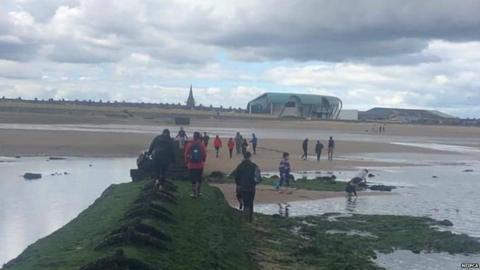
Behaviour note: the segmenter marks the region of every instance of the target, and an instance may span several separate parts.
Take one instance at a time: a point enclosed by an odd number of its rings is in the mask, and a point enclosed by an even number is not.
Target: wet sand
[[[0,132],[0,156],[52,156],[109,157],[136,157],[149,146],[155,134],[86,131],[50,130],[32,130],[4,129]],[[290,152],[292,167],[296,170],[322,170],[351,169],[359,167],[398,166],[413,165],[406,163],[394,163],[366,160],[350,160],[344,156],[353,156],[364,153],[443,153],[445,152],[410,146],[376,142],[356,141],[337,141],[336,156],[344,158],[331,162],[326,160],[326,150],[324,150],[321,161],[317,162],[313,156],[314,141],[310,143],[310,149],[311,160],[305,161],[299,159],[302,153],[301,146],[302,140],[265,139],[261,138],[257,154],[253,158],[256,163],[260,165],[263,171],[276,171],[282,152]],[[215,158],[213,147],[211,143],[208,148],[208,158],[206,171],[216,171],[231,172],[241,160],[241,155],[234,154],[232,160],[228,156],[228,151],[225,147],[221,149],[220,158]],[[226,146],[226,138],[222,138],[225,146]]]
[[[298,189],[288,189],[280,193],[274,190],[271,186],[265,185],[258,185],[256,189],[255,200],[255,204],[276,203],[287,203],[297,201],[304,201],[324,199],[332,198],[345,197],[345,192],[322,191],[318,191]],[[236,198],[235,188],[235,184],[209,184],[212,186],[218,187],[224,194],[225,198],[232,207],[238,207],[238,202]],[[358,192],[358,196],[369,196],[392,195],[395,193],[387,192]]]

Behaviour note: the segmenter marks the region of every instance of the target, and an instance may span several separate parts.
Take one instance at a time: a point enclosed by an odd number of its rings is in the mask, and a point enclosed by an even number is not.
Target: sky
[[[343,100],[344,108],[365,110],[375,106],[435,109],[461,117],[480,117],[480,0],[351,0],[347,1],[325,0],[280,1],[276,0],[208,0],[196,1],[176,0],[0,0],[0,96],[45,99],[52,98],[171,103],[185,102],[191,83],[198,104],[230,107],[246,107],[247,102],[265,92],[286,92],[320,94],[337,96]]]

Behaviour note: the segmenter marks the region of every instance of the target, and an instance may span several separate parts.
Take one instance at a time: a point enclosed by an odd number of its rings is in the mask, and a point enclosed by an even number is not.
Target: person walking
[[[242,153],[244,156],[247,151],[248,147],[248,143],[247,139],[244,139],[242,145],[241,143]]]
[[[200,194],[203,171],[207,157],[206,150],[204,145],[201,139],[201,135],[199,132],[195,132],[193,137],[193,141],[188,143],[185,148],[185,162],[187,166],[189,173],[190,179],[192,183],[192,192],[191,197],[196,198],[202,195]]]
[[[188,137],[186,133],[183,128],[184,127],[181,127],[176,137],[176,138],[179,142],[179,147],[180,149],[184,149],[184,146],[186,142],[188,139]]]
[[[243,161],[239,164],[235,170],[235,181],[237,186],[237,190],[240,194],[241,200],[241,209],[243,206],[243,214],[245,218],[248,222],[253,222],[254,202],[256,185],[261,181],[261,175],[259,167],[250,160],[252,155],[249,151],[245,152]]]
[[[239,132],[238,131],[235,137],[235,143],[237,155],[241,153],[242,146],[243,142],[243,138]]]
[[[330,136],[330,138],[328,142],[328,160],[332,161],[333,159],[334,152],[335,146],[335,142],[332,136]]]
[[[203,143],[205,147],[208,147],[208,145],[210,138],[205,131],[204,134],[202,138]]]
[[[317,161],[320,161],[322,151],[324,147],[324,146],[318,139],[315,147],[315,152],[317,157]]]
[[[222,149],[222,141],[219,136],[220,135],[216,135],[215,139],[214,140],[214,146],[216,153],[216,158],[220,157],[219,156],[219,151],[221,147]]]
[[[280,191],[281,186],[286,185],[286,187],[289,187],[289,180],[290,176],[291,168],[289,160],[289,153],[285,152],[284,152],[282,156],[282,160],[280,161],[279,168],[279,173],[280,177],[279,181],[276,186],[276,191]]]
[[[307,160],[308,156],[308,143],[309,141],[307,137],[303,142],[302,146],[303,152],[302,158],[303,160]]]
[[[228,144],[229,156],[231,160],[232,158],[233,151],[235,147],[235,143],[233,139],[234,138],[230,138],[228,141]]]
[[[252,145],[253,154],[256,155],[256,151],[258,140],[258,139],[255,134],[254,132],[252,135],[252,140],[251,138],[250,142]]]
[[[175,156],[173,140],[170,136],[170,132],[168,129],[164,129],[161,135],[156,136],[153,140],[148,150],[147,155],[151,157],[153,166],[153,174],[155,181],[155,185],[158,189],[162,188],[166,180],[166,177],[169,166],[171,163],[175,162]]]

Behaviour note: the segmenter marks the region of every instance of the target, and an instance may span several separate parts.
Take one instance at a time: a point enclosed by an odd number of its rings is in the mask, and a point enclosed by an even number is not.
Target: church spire
[[[186,102],[186,105],[187,109],[193,109],[195,106],[195,101],[193,96],[193,92],[192,85],[190,85],[190,90],[188,98]]]

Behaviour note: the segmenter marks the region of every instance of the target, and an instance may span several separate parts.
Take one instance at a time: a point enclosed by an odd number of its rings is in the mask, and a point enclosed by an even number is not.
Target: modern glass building
[[[252,114],[265,114],[276,115],[280,117],[310,118],[325,119],[329,119],[333,120],[338,118],[343,105],[341,100],[336,97],[319,95],[284,93],[275,93],[267,92],[248,103],[247,108],[248,112]]]

